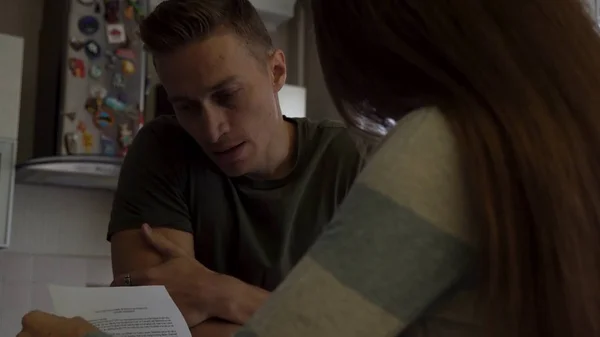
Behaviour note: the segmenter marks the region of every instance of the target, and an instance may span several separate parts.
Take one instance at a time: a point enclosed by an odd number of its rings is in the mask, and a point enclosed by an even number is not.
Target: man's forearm
[[[223,321],[221,320],[211,319],[200,324],[190,329],[193,337],[230,337],[242,326],[240,325]]]
[[[226,312],[225,317],[218,317],[237,324],[245,324],[263,304],[267,299],[270,293],[258,287],[250,285],[233,277],[226,275],[222,275],[219,279],[221,289],[220,293],[216,299],[216,305],[222,306],[222,312]]]

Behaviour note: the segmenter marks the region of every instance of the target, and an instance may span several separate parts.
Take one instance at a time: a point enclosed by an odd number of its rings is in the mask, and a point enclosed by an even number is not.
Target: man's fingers
[[[35,333],[37,331],[45,331],[54,323],[60,318],[55,315],[35,310],[37,311],[32,311],[23,316],[21,321],[22,325],[24,331]]]
[[[172,242],[159,233],[153,232],[151,228],[147,223],[142,226],[142,234],[146,242],[151,246],[164,257],[168,258],[185,256],[187,254],[185,252]]]

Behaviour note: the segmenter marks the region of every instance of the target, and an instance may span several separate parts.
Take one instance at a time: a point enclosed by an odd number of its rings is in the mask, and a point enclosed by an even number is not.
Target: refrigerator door
[[[68,22],[68,41],[65,65],[61,108],[59,155],[88,155],[114,157],[123,157],[134,136],[143,123],[143,113],[146,90],[146,56],[139,38],[137,20],[146,12],[148,5],[146,0],[70,0],[70,12]]]

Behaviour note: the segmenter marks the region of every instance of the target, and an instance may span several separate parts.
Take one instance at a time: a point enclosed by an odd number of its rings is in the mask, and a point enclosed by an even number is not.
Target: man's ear
[[[273,88],[274,92],[278,92],[283,87],[286,82],[287,74],[287,69],[285,60],[285,56],[282,50],[278,49],[275,49],[269,53],[268,60]]]

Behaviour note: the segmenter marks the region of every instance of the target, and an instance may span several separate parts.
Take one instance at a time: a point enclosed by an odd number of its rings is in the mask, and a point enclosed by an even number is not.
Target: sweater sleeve
[[[333,220],[316,243],[255,316],[235,337],[310,337],[355,336],[386,337],[400,335],[435,302],[454,287],[472,266],[473,246],[468,231],[467,205],[455,138],[442,114],[437,109],[425,109],[412,113],[401,120],[370,160]]]

